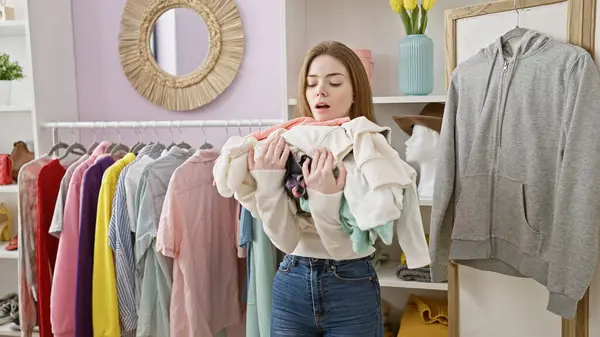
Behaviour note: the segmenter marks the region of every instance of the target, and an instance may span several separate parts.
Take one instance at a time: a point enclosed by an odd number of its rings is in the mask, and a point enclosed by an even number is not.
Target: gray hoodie
[[[546,286],[550,294],[547,310],[567,318],[574,317],[577,302],[582,298],[593,276],[598,252],[598,230],[600,217],[600,79],[598,71],[590,55],[582,48],[554,40],[540,33],[529,31],[522,38],[520,47],[513,54],[507,44],[503,47],[501,38],[457,66],[451,77],[441,133],[441,143],[436,175],[430,232],[430,249],[433,282],[445,280],[448,260],[482,270],[532,279]]]

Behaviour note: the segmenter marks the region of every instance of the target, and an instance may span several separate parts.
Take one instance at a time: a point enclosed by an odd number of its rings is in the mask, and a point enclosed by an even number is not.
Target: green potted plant
[[[10,103],[12,81],[19,80],[24,77],[23,73],[23,69],[21,65],[17,62],[11,60],[9,55],[4,53],[0,53],[0,105],[9,105]]]
[[[404,27],[405,35],[400,42],[399,51],[399,86],[401,91],[407,95],[425,95],[430,94],[433,90],[434,83],[433,72],[433,41],[426,35],[426,31],[428,20],[428,13],[434,6],[436,0],[390,0],[390,6],[393,11],[399,15]]]

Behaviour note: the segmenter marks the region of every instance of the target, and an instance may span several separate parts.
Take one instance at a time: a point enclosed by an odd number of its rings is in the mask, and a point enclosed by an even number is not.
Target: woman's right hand
[[[261,151],[255,161],[254,148],[250,148],[248,155],[248,166],[250,171],[255,170],[284,170],[286,166],[286,163],[290,153],[289,147],[282,136],[276,136],[261,147]]]

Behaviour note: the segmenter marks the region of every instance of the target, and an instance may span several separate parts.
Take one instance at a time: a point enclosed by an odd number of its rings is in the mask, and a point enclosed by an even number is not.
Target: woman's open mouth
[[[319,112],[323,112],[327,111],[330,107],[331,106],[326,103],[322,102],[318,102],[320,103],[315,104],[315,109]]]

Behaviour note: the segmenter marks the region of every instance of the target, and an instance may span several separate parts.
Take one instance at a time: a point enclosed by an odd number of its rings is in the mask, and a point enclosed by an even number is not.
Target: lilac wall
[[[280,20],[283,3],[281,0],[236,0],[244,26],[246,43],[245,57],[237,77],[229,88],[213,102],[195,111],[183,112],[172,112],[151,103],[137,93],[122,72],[118,52],[118,35],[124,0],[98,1],[80,1],[73,1],[74,38],[78,93],[79,119],[83,121],[98,120],[160,120],[280,118],[284,115],[285,100],[283,95],[284,69],[282,50],[284,29]],[[207,130],[209,141],[217,143],[226,138],[225,131]],[[199,130],[188,130],[183,133],[194,138]],[[123,138],[129,139],[132,131],[122,131]],[[238,133],[237,127],[229,129],[229,133]],[[169,132],[163,130],[161,136],[170,137]]]

